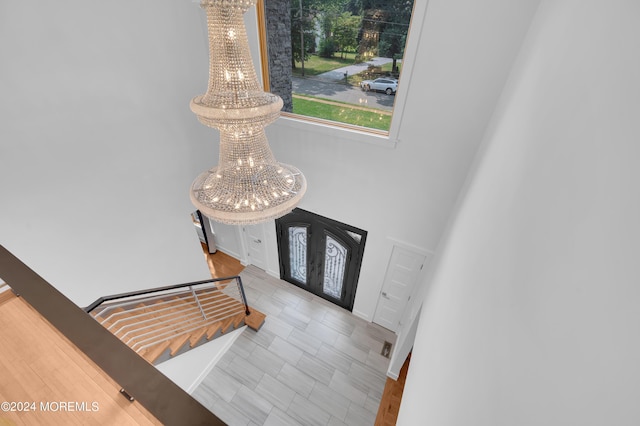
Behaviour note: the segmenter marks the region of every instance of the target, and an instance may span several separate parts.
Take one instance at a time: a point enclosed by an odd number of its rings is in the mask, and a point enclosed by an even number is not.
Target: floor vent
[[[387,358],[389,358],[391,353],[391,348],[392,344],[390,342],[386,341],[385,341],[382,348],[381,355]]]

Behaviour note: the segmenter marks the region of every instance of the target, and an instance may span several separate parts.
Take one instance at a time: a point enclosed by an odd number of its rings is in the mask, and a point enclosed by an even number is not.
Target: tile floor
[[[250,265],[241,274],[249,303],[267,315],[265,323],[259,332],[246,329],[194,392],[192,396],[231,426],[242,425],[254,426],[259,425],[282,426],[290,425],[347,426],[373,426],[385,383],[389,359],[380,355],[384,341],[395,342],[395,334],[374,324],[369,323],[334,305],[295,286],[272,277]]]

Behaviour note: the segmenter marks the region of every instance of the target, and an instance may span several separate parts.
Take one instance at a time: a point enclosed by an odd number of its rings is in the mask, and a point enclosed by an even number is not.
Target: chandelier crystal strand
[[[291,211],[299,202],[306,190],[306,181],[302,173],[295,167],[277,162],[269,147],[264,128],[279,117],[283,102],[279,96],[263,91],[258,81],[251,57],[243,17],[248,8],[255,5],[256,0],[202,0],[201,5],[206,12],[210,52],[209,77],[207,92],[192,99],[190,106],[202,124],[220,130],[220,153],[218,166],[199,175],[192,184],[190,194],[193,204],[206,216],[216,221],[229,224],[253,224],[277,218]]]

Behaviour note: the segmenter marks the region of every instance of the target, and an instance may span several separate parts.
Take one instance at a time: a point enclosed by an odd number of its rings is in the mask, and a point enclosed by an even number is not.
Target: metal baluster
[[[198,307],[204,319],[207,320],[207,317],[204,311],[196,294],[192,286],[188,286],[191,291]]]
[[[237,277],[236,278],[236,282],[241,294],[242,300],[245,306],[245,311],[246,315],[250,315],[251,314],[246,297],[242,283],[241,277],[239,276]]]

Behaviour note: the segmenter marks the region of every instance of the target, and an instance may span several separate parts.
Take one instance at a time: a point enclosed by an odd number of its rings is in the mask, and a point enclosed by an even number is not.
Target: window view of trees
[[[400,78],[402,63],[414,0],[265,0],[265,14],[270,90],[282,97],[285,103],[283,111],[383,131],[389,130],[397,86]]]

